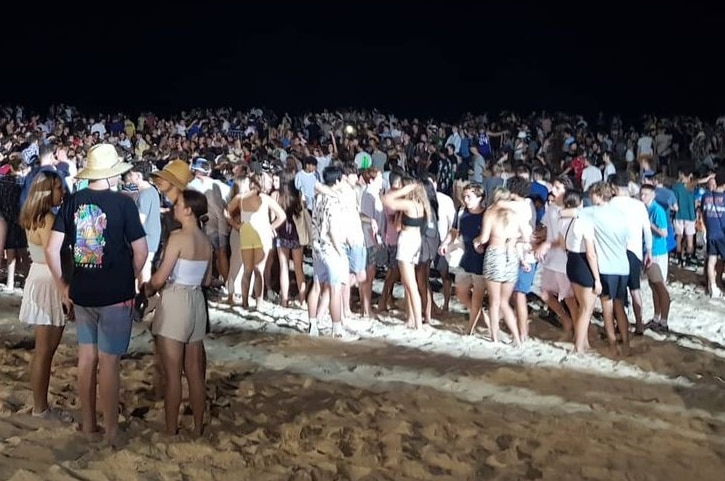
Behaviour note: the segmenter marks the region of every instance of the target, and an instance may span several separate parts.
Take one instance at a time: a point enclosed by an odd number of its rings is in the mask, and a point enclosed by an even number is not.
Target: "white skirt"
[[[63,313],[61,294],[56,285],[47,264],[32,263],[25,282],[19,316],[20,321],[32,325],[61,327],[65,325],[65,317]]]

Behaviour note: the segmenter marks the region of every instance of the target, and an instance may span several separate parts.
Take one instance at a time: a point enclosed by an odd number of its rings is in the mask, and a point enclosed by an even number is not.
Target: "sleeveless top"
[[[174,266],[170,279],[173,284],[192,287],[201,286],[202,283],[207,270],[208,260],[195,260],[183,259],[179,258]]]
[[[42,264],[46,264],[45,252],[43,246],[35,244],[31,242],[28,242],[28,252],[33,263]]]

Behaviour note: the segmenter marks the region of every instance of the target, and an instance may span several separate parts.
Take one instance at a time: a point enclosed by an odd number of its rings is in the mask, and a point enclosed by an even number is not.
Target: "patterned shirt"
[[[340,197],[325,194],[318,196],[312,215],[312,244],[313,254],[320,256],[326,256],[334,254],[339,254],[335,247],[331,230],[333,223],[338,224],[343,223],[344,211]]]

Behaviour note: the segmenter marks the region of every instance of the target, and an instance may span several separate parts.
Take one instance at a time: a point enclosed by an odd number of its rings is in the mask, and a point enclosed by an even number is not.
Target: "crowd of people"
[[[206,356],[203,341],[209,331],[208,298],[262,311],[268,301],[309,312],[309,335],[320,335],[322,319],[331,318],[333,338],[348,338],[356,318],[370,319],[397,306],[392,291],[397,282],[403,286],[402,312],[412,333],[431,329],[430,320],[447,311],[453,294],[468,310],[468,334],[477,335],[476,325],[483,320],[492,341],[498,343],[501,318],[513,346],[529,339],[529,302],[539,275],[540,296],[578,353],[589,351],[589,323],[599,298],[610,352],[627,355],[630,335],[667,331],[671,309],[667,285],[670,264],[694,270],[703,265],[710,297],[722,297],[722,260],[725,256],[725,171],[718,165],[725,148],[725,118],[708,124],[696,118],[659,119],[648,115],[632,126],[600,114],[590,125],[583,117],[540,112],[522,118],[506,111],[495,117],[467,115],[452,124],[400,118],[375,111],[322,112],[279,117],[268,111],[195,110],[164,118],[150,113],[86,116],[71,107],[58,104],[42,117],[19,107],[2,109],[0,116],[0,249],[4,254],[9,290],[25,271],[20,319],[35,328],[36,347],[32,365],[33,415],[64,417],[48,407],[48,385],[52,360],[67,321],[74,320],[77,328],[82,431],[96,433],[96,388],[100,388],[105,437],[112,443],[117,439],[120,358],[128,349],[133,319],[139,317],[139,307],[155,305],[151,330],[156,341],[157,384],[165,399],[167,433],[178,431],[182,375],[187,379],[197,435],[204,426]],[[651,285],[654,313],[642,313],[641,279]],[[442,281],[442,303],[435,303],[430,280],[435,275]],[[305,258],[311,257],[312,279],[304,273]],[[377,276],[385,278],[379,293],[372,289]]]

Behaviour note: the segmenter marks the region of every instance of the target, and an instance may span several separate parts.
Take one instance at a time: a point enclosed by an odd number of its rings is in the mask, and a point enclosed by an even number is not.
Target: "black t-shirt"
[[[84,189],[67,197],[62,205],[53,227],[54,231],[65,233],[67,242],[73,247],[73,276],[70,288],[70,297],[76,304],[86,307],[99,307],[112,305],[135,298],[135,281],[131,243],[146,236],[137,207],[131,198],[119,192]]]

